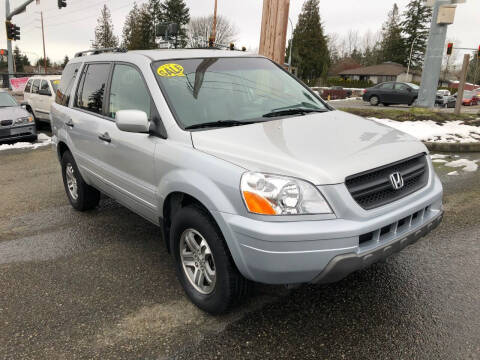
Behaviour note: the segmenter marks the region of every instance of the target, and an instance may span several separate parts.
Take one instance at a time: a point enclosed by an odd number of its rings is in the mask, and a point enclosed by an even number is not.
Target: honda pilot
[[[100,51],[79,53],[65,68],[51,110],[53,141],[60,161],[66,193],[72,206],[81,212],[97,207],[102,192],[159,227],[159,235],[174,258],[179,281],[193,303],[209,313],[222,313],[247,294],[252,282],[293,285],[308,283],[321,284],[335,282],[412,244],[433,230],[443,220],[442,185],[435,173],[426,147],[413,137],[382,124],[334,109],[301,82],[269,59],[239,51],[198,50]]]

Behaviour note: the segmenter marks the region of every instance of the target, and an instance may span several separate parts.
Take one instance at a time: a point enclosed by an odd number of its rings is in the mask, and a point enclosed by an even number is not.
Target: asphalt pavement
[[[480,359],[480,171],[447,177],[448,168],[440,167],[439,171],[446,190],[444,223],[431,235],[383,263],[354,274],[338,283],[324,286],[306,286],[293,290],[274,286],[256,285],[252,294],[244,305],[221,317],[212,317],[195,308],[185,297],[176,279],[172,259],[165,250],[156,227],[108,198],[104,198],[97,210],[80,214],[71,208],[64,193],[58,162],[50,148],[40,148],[33,151],[0,151],[0,359],[215,359]],[[470,154],[471,159],[480,159],[480,154]]]

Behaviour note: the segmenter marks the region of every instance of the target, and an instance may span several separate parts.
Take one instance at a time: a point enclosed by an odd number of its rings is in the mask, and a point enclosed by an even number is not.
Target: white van
[[[45,76],[35,76],[29,79],[24,90],[24,102],[26,103],[27,110],[33,114],[36,121],[41,121],[50,123],[50,106],[55,100],[55,95],[59,81],[60,81],[61,77],[60,75],[49,75]]]

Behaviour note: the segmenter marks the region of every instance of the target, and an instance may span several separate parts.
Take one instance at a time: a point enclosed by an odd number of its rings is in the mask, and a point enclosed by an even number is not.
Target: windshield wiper
[[[185,127],[186,130],[197,129],[205,128],[222,127],[228,127],[239,126],[257,123],[258,121],[247,121],[227,120],[221,120],[217,121],[209,122],[197,124]]]
[[[275,117],[285,116],[292,115],[298,115],[296,114],[304,115],[310,113],[320,113],[327,112],[330,110],[324,109],[323,109],[301,108],[292,108],[288,109],[280,110],[273,111],[269,113],[263,115],[264,118]]]

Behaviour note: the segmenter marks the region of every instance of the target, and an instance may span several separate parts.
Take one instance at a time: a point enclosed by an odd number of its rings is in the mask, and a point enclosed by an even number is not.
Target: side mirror
[[[28,103],[24,101],[20,103],[20,105],[23,109],[27,109],[26,108],[28,104]]]
[[[408,92],[412,92],[412,88],[408,87],[407,90]]]
[[[39,95],[43,95],[50,96],[52,95],[50,90],[48,89],[40,89],[38,92]]]
[[[121,110],[116,113],[116,124],[118,128],[122,131],[136,133],[149,133],[150,125],[147,114],[145,112],[138,110]]]

